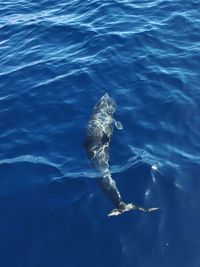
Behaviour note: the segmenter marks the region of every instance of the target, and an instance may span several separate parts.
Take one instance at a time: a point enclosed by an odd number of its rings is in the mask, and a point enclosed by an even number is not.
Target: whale
[[[115,207],[112,211],[108,213],[108,216],[116,216],[128,211],[133,210],[139,210],[145,212],[151,212],[160,208],[146,208],[136,205],[132,203],[125,203],[122,199],[121,195],[118,189],[115,181],[112,177],[109,166],[109,149],[114,128],[121,130],[123,129],[121,122],[114,119],[114,115],[117,106],[115,100],[113,99],[106,92],[100,99],[94,107],[90,118],[87,127],[85,145],[87,156],[90,162],[92,167],[98,175],[97,182],[108,197],[111,200]]]

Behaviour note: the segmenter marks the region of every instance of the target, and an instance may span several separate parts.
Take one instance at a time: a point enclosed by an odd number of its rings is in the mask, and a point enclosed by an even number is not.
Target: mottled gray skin
[[[105,192],[110,198],[117,208],[122,208],[123,204],[120,193],[119,192],[109,170],[109,147],[114,127],[115,125],[118,129],[122,129],[121,124],[114,119],[113,115],[116,109],[116,105],[115,101],[106,94],[99,100],[99,101],[95,106],[93,110],[92,115],[89,121],[87,130],[86,147],[87,155],[91,162],[92,167],[98,172],[100,173],[101,178],[98,179],[98,182]]]
[[[100,178],[96,179],[104,191],[108,196],[114,204],[116,208],[107,215],[110,216],[116,216],[130,210],[138,210],[148,212],[159,209],[157,208],[145,208],[138,206],[134,205],[133,203],[125,204],[122,200],[121,196],[118,190],[109,170],[109,147],[114,127],[115,125],[118,129],[122,129],[121,123],[116,121],[113,117],[113,115],[116,109],[116,104],[114,100],[108,96],[107,92],[99,101],[95,106],[92,113],[91,117],[88,123],[87,134],[85,145],[88,157],[94,170],[99,173]]]

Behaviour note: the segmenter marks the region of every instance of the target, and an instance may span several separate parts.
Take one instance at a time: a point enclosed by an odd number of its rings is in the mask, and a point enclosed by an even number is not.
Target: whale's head
[[[100,110],[112,116],[116,109],[116,103],[106,92],[106,94],[102,96],[98,103],[96,104],[95,109],[96,110]]]

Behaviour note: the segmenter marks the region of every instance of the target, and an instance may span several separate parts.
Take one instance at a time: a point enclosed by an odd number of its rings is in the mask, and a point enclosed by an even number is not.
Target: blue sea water
[[[0,5],[0,182],[0,266],[5,267],[77,267],[81,266],[94,267],[139,267],[166,267],[170,266],[195,267],[200,266],[200,207],[200,136],[199,104],[200,100],[200,0],[181,1],[161,0],[116,0],[98,1],[64,0],[19,1],[9,0],[5,2],[1,0]],[[117,103],[116,119],[123,123],[123,131],[114,130],[110,152],[110,161],[111,171],[124,200],[148,207],[156,206],[163,207],[160,211],[152,213],[131,212],[114,218],[106,217],[114,207],[95,182],[94,173],[87,160],[84,145],[86,126],[94,105],[106,91]],[[150,170],[152,165],[157,166],[157,171]]]

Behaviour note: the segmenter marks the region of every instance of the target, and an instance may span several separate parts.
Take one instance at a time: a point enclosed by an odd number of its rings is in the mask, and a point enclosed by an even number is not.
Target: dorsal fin
[[[109,136],[105,133],[103,133],[102,139],[101,139],[103,144],[111,142],[110,141],[110,140]]]

